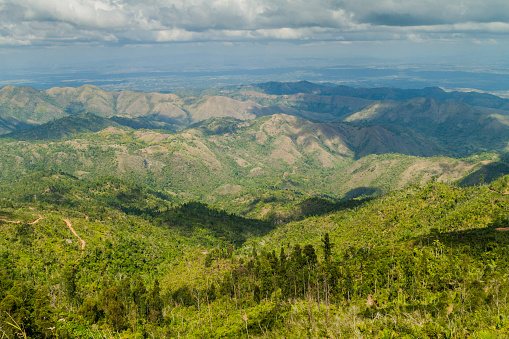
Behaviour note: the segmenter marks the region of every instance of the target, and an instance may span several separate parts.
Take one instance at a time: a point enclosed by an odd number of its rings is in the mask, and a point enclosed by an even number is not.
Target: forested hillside
[[[91,86],[40,91],[27,87],[6,86],[0,89],[0,316],[1,338],[387,338],[506,338],[509,332],[508,280],[509,214],[508,101],[488,94],[449,92],[436,88],[417,90],[334,87],[301,82],[264,84],[171,93],[110,92]]]
[[[104,179],[90,182],[55,173],[40,173],[38,177],[20,181],[12,191],[13,197],[2,199],[0,212],[2,285],[0,300],[2,331],[7,336],[82,338],[113,337],[303,337],[343,336],[390,337],[396,335],[422,338],[483,336],[504,337],[509,326],[506,303],[509,287],[506,281],[509,219],[508,176],[487,185],[464,188],[436,182],[411,186],[380,197],[335,206],[325,201],[313,204],[323,206],[322,214],[275,228],[269,223],[243,219],[199,204],[175,205],[165,197],[115,179]],[[29,187],[27,183],[36,180],[41,187]]]
[[[465,184],[477,184],[482,174],[485,183],[509,172],[506,157],[495,154],[483,154],[461,159],[432,155],[440,151],[441,146],[413,132],[375,126],[356,126],[334,123],[314,123],[300,118],[279,114],[248,121],[241,121],[228,118],[206,120],[178,133],[171,133],[159,130],[134,130],[107,119],[88,114],[64,118],[41,125],[33,129],[16,132],[0,139],[0,183],[9,185],[24,174],[42,170],[64,172],[81,179],[94,179],[111,176],[145,185],[172,197],[176,201],[198,200],[241,215],[254,217],[292,219],[292,209],[306,197],[315,196],[336,199],[347,199],[383,193],[413,182],[426,182],[435,176],[439,182],[451,182],[469,177]]]

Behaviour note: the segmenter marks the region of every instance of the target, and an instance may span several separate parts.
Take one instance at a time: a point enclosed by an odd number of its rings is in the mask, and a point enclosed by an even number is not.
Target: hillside
[[[147,93],[128,91],[112,92],[88,85],[77,88],[62,87],[39,91],[29,87],[4,86],[0,90],[0,133],[6,133],[35,126],[68,116],[89,113],[105,118],[112,118],[115,122],[132,128],[159,129],[177,131],[187,128],[192,124],[212,118],[231,118],[247,120],[281,113],[319,122],[367,123],[380,125],[384,127],[395,126],[418,133],[426,143],[435,143],[441,145],[432,155],[445,155],[464,156],[483,151],[503,151],[507,149],[509,106],[508,100],[491,95],[478,93],[446,92],[438,88],[429,88],[412,90],[384,88],[373,89],[323,86],[306,82],[292,83],[270,83],[204,90],[177,94]]]
[[[160,193],[113,178],[103,178],[92,181],[82,181],[64,174],[40,172],[3,187],[0,202],[0,274],[1,278],[0,291],[0,328],[5,336],[10,337],[19,334],[31,338],[53,337],[70,338],[81,336],[107,335],[109,327],[90,329],[88,320],[105,313],[113,322],[113,329],[124,329],[113,319],[120,309],[96,309],[90,303],[95,301],[97,291],[105,292],[120,277],[129,285],[132,278],[140,296],[146,299],[158,283],[191,267],[196,271],[197,259],[203,257],[200,251],[216,247],[224,250],[225,256],[251,236],[261,236],[272,228],[265,222],[245,219],[195,203],[175,205]],[[139,309],[140,321],[146,317],[145,311]],[[172,283],[164,283],[165,288],[180,283],[176,280]],[[147,310],[159,308],[149,303]],[[58,322],[64,316],[65,322]]]
[[[255,283],[270,290],[268,299],[276,309],[279,297],[283,306],[285,298],[292,298],[291,307],[283,317],[291,317],[293,326],[282,326],[285,320],[274,320],[271,335],[285,337],[299,337],[305,335],[316,337],[327,335],[335,337],[408,337],[431,338],[442,337],[461,338],[465,337],[500,338],[507,336],[506,308],[496,301],[509,294],[509,288],[503,277],[507,268],[506,253],[509,244],[507,211],[509,200],[506,194],[508,177],[489,185],[465,189],[436,183],[408,187],[349,210],[332,213],[281,226],[269,235],[245,245],[242,253],[251,256],[255,264],[242,265],[238,268],[240,285],[253,271],[253,266],[262,268]],[[275,286],[264,279],[276,275]],[[262,253],[261,258],[250,255],[256,252]]]
[[[479,110],[465,104],[456,102],[441,102],[427,98],[416,98],[403,102],[378,102],[370,105],[362,110],[351,115],[344,120],[348,122],[368,122],[373,124],[405,126],[425,136],[431,137],[438,141],[448,149],[454,149],[456,154],[465,155],[471,154],[480,149],[495,149],[507,152],[509,144],[507,138],[509,131],[507,120],[509,116],[505,110],[502,114],[484,114]]]
[[[504,300],[509,292],[504,276],[509,240],[507,230],[508,178],[504,177],[488,186],[464,188],[434,182],[424,185],[413,185],[381,197],[331,209],[324,200],[313,203],[323,206],[325,214],[280,226],[268,234],[250,232],[263,229],[263,223],[244,219],[200,205],[188,204],[171,207],[165,198],[144,188],[113,179],[103,179],[90,182],[55,173],[41,173],[36,177],[26,177],[11,187],[12,197],[23,191],[27,194],[16,201],[6,198],[0,199],[0,273],[2,280],[0,295],[2,330],[8,336],[82,338],[141,336],[145,334],[164,337],[288,337],[359,336],[371,338],[400,335],[428,338],[443,336],[458,338],[477,335],[504,336],[509,326]],[[149,210],[133,210],[116,201],[156,207]],[[235,232],[249,241],[236,243]]]
[[[182,201],[194,199],[226,208],[231,212],[260,217],[271,214],[290,201],[300,202],[308,196],[320,196],[339,199],[384,192],[414,182],[426,181],[435,176],[441,181],[451,182],[472,174],[472,183],[476,183],[480,177],[473,174],[491,164],[504,163],[494,154],[480,160],[472,159],[465,161],[444,157],[428,157],[441,151],[441,146],[426,139],[411,130],[402,128],[332,123],[317,123],[291,116],[279,114],[246,121],[218,118],[195,124],[188,129],[176,134],[153,130],[132,130],[107,119],[87,114],[56,120],[33,129],[7,135],[0,140],[0,183],[8,183],[22,175],[37,170],[62,171],[84,179],[113,176],[150,186]],[[257,204],[266,193],[282,200],[271,204]],[[484,174],[487,183],[494,177],[489,172]],[[497,175],[503,175],[505,170],[501,167]]]
[[[69,116],[42,124],[28,129],[24,129],[4,135],[3,137],[26,141],[51,140],[56,140],[81,134],[101,131],[109,127],[120,129],[124,129],[121,125],[112,120],[103,118],[90,113],[84,113],[77,115]]]
[[[302,338],[505,338],[509,332],[509,294],[507,254],[509,247],[509,114],[507,100],[485,94],[448,92],[433,87],[420,90],[350,88],[301,82],[264,84],[166,94],[127,91],[109,92],[93,86],[38,91],[28,87],[3,86],[0,93],[0,327],[3,338]]]

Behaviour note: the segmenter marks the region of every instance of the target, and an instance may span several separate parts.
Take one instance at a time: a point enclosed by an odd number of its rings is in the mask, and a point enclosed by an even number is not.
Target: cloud
[[[464,22],[505,22],[509,21],[509,3],[505,0],[487,0],[483,1],[475,0],[419,0],[365,0],[363,1],[341,1],[345,9],[355,13],[358,20],[375,25],[396,26],[413,26],[445,24],[454,24]]]
[[[66,44],[77,42],[84,43],[111,44],[154,43],[180,41],[237,41],[264,40],[329,41],[338,40],[357,41],[398,39],[412,41],[425,41],[429,39],[441,39],[448,34],[505,34],[509,32],[509,2],[505,0],[362,0],[126,0],[0,0],[0,45],[43,45]]]

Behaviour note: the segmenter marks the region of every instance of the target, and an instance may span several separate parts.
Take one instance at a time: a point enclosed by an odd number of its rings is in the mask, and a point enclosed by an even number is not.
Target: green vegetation
[[[292,84],[275,83],[175,94],[107,92],[92,86],[43,90],[6,86],[0,89],[0,132],[18,130],[0,138],[0,334],[6,338],[340,338],[507,338],[509,331],[508,281],[509,221],[509,163],[506,153],[478,152],[501,150],[507,146],[507,130],[497,124],[503,119],[467,104],[505,110],[506,101],[485,95],[446,93],[438,89],[413,90],[328,88],[305,82]],[[460,159],[449,157],[458,154],[469,155]],[[427,93],[431,99],[418,98]]]
[[[8,336],[75,338],[118,337],[263,337],[340,336],[432,338],[437,337],[463,338],[484,335],[503,338],[509,328],[507,298],[508,294],[506,253],[509,249],[509,216],[508,176],[489,184],[466,188],[434,182],[424,185],[413,185],[377,198],[337,203],[315,198],[303,203],[301,219],[312,212],[315,216],[273,228],[271,223],[243,219],[197,203],[178,204],[167,196],[112,178],[84,181],[64,174],[41,172],[19,180],[0,201],[0,243],[2,284],[0,294],[1,330]]]
[[[158,130],[134,130],[120,126],[106,119],[88,114],[74,116],[42,125],[35,129],[14,133],[0,140],[0,184],[11,185],[23,175],[39,171],[65,172],[77,178],[91,180],[107,177],[114,177],[162,192],[172,201],[200,201],[242,216],[284,221],[297,220],[300,215],[313,215],[305,211],[300,212],[303,201],[313,196],[334,200],[376,195],[416,182],[427,182],[434,176],[440,181],[451,182],[464,177],[462,185],[478,184],[482,173],[485,183],[509,172],[506,157],[493,154],[461,160],[445,157],[426,158],[400,154],[406,150],[396,145],[411,145],[402,140],[393,147],[387,147],[386,130],[380,139],[380,128],[358,127],[325,123],[315,123],[285,115],[276,115],[243,122],[231,119],[211,119],[179,133],[170,133]],[[357,158],[360,153],[368,155]]]
[[[89,113],[84,113],[79,115],[73,115],[55,121],[51,121],[32,129],[27,129],[15,132],[9,134],[8,137],[13,139],[26,141],[49,140],[56,140],[83,133],[97,132],[109,127],[123,128],[121,126],[108,119],[102,118]]]

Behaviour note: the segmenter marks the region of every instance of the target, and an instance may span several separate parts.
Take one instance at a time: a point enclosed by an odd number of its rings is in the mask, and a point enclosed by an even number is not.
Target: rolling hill
[[[504,159],[496,155],[461,160],[433,155],[448,152],[440,145],[407,128],[390,126],[314,122],[293,116],[277,114],[246,121],[230,118],[214,118],[191,125],[189,129],[176,133],[154,130],[132,129],[113,120],[86,113],[67,117],[44,124],[34,128],[5,135],[0,140],[0,182],[8,183],[24,174],[39,170],[63,171],[81,179],[95,179],[107,176],[114,176],[149,186],[173,196],[179,201],[198,200],[244,215],[288,219],[291,206],[313,195],[337,199],[349,199],[364,195],[379,194],[412,182],[424,182],[436,177],[440,181],[452,182],[470,175],[468,183],[478,183],[482,171],[484,180],[488,182],[505,173]],[[265,196],[274,196],[272,201]]]
[[[265,84],[173,94],[104,91],[92,86],[37,91],[28,87],[4,86],[0,92],[0,183],[0,331],[4,337],[47,338],[139,338],[148,337],[235,338],[252,337],[481,338],[506,337],[509,330],[507,260],[509,246],[508,191],[509,174],[507,101],[479,93],[445,92],[436,88],[419,90],[335,88],[302,82]]]
[[[62,87],[39,91],[29,87],[4,86],[0,90],[0,132],[5,133],[28,128],[54,120],[87,112],[105,118],[112,118],[118,123],[135,128],[162,129],[177,131],[184,129],[192,124],[212,118],[228,117],[243,120],[250,120],[274,114],[285,114],[319,122],[343,122],[355,125],[368,123],[409,129],[441,147],[433,155],[448,155],[463,156],[482,151],[505,151],[508,145],[509,105],[507,100],[488,94],[476,93],[446,92],[438,88],[427,88],[420,90],[382,88],[374,89],[323,86],[306,82],[292,83],[272,83],[207,90],[195,93],[181,94],[145,93],[129,91],[111,92],[89,85],[76,88]]]

